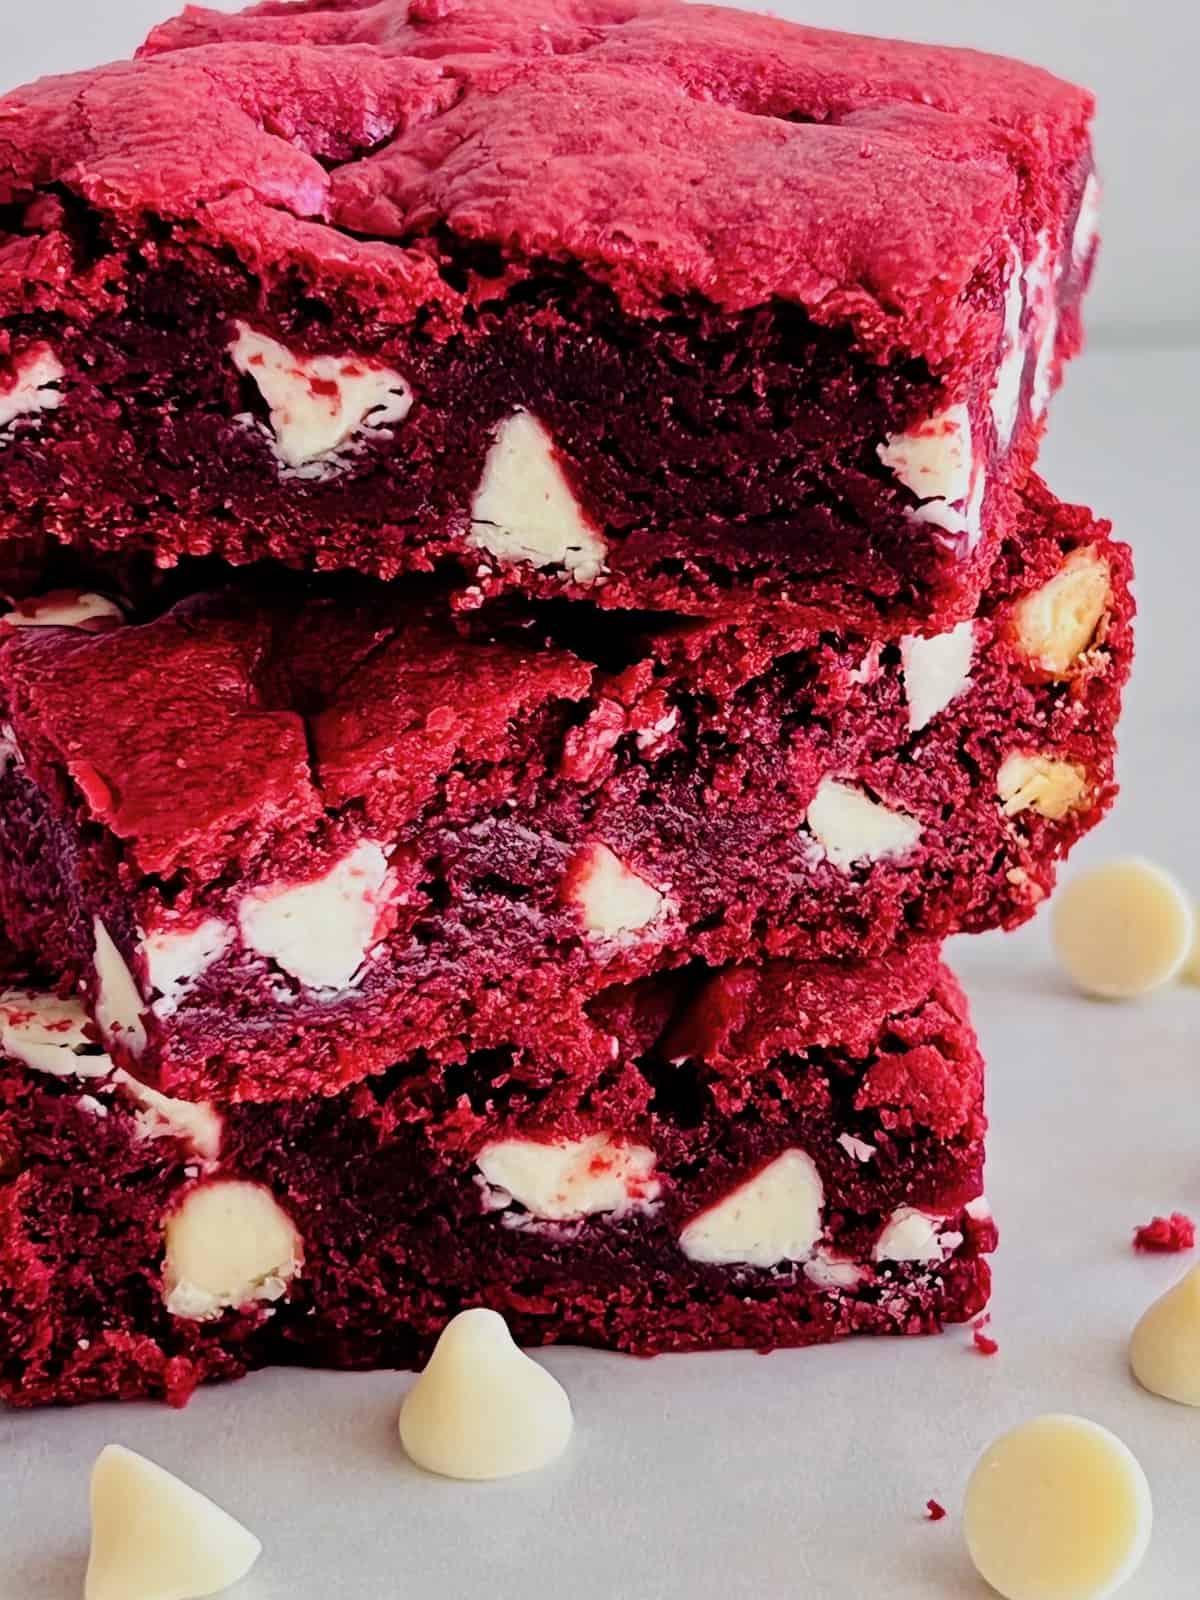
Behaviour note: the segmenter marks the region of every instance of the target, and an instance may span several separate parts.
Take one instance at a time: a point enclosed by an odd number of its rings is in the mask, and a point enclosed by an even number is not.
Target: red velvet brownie
[[[678,0],[301,0],[228,16],[194,8],[155,32],[138,61],[38,83],[0,100],[0,521],[5,539],[107,552],[148,549],[165,565],[188,553],[352,569],[384,577],[438,567],[461,574],[459,603],[470,608],[506,585],[625,607],[851,626],[878,636],[941,631],[970,616],[1013,519],[1007,488],[1025,478],[1060,364],[1080,343],[1079,308],[1097,241],[1087,94],[1031,67],[971,52],[859,38]]]
[[[0,622],[0,914],[21,951],[82,986],[110,1049],[173,1095],[264,1100],[334,1090],[419,1048],[450,1058],[520,1030],[556,1029],[566,1049],[590,994],[686,962],[867,955],[908,939],[1020,924],[1051,889],[1057,860],[1110,805],[1114,732],[1131,646],[1128,552],[1085,512],[1036,493],[1025,504],[1028,537],[998,569],[981,614],[943,636],[888,645],[751,624],[595,613],[591,607],[494,608],[454,621],[410,587],[259,580],[192,597],[149,621],[123,626],[112,601],[63,595],[28,603]]]
[[[81,1008],[15,990],[0,998],[0,1042],[9,1060],[0,1074],[0,1395],[19,1405],[150,1395],[182,1404],[198,1383],[281,1361],[355,1368],[420,1360],[450,1315],[479,1303],[501,1310],[524,1343],[567,1341],[644,1354],[707,1348],[800,1346],[856,1333],[922,1334],[977,1315],[986,1303],[995,1230],[983,1194],[982,1064],[961,993],[931,947],[919,947],[850,969],[785,964],[655,980],[595,997],[589,1009],[597,1067],[509,1045],[442,1068],[420,1055],[337,1097],[210,1110],[153,1096],[86,1044]]]

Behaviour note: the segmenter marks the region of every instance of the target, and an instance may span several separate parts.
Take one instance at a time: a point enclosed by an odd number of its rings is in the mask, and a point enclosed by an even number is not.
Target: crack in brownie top
[[[539,260],[576,260],[610,283],[630,310],[652,312],[673,296],[699,295],[728,311],[783,298],[801,303],[818,322],[851,325],[864,347],[885,355],[902,348],[937,365],[995,331],[971,300],[982,275],[997,276],[1014,239],[1023,248],[1062,210],[1053,199],[1085,161],[1091,97],[1037,69],[972,52],[856,38],[744,13],[661,0],[518,0],[498,13],[474,0],[390,0],[265,6],[232,17],[195,8],[153,32],[138,61],[40,82],[0,100],[0,203],[17,222],[0,252],[0,306],[30,305],[29,279],[44,299],[87,293],[50,239],[60,215],[47,193],[76,194],[120,231],[159,216],[233,250],[266,278],[294,271],[346,287],[400,319],[433,305],[452,329],[470,301],[439,272],[444,234],[497,247],[517,279]]]

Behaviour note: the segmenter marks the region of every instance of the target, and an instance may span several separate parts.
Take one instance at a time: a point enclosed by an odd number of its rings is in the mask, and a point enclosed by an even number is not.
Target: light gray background
[[[1200,4],[1192,0],[904,0],[779,0],[750,2],[812,24],[967,45],[1025,57],[1090,86],[1099,93],[1098,156],[1106,184],[1105,247],[1093,299],[1093,329],[1102,342],[1138,340],[1148,327],[1157,341],[1171,340],[1182,326],[1200,319],[1200,165]],[[180,0],[0,0],[0,80],[7,87],[46,72],[72,70],[131,52],[154,24],[182,8]],[[213,9],[237,11],[241,0],[215,0]]]
[[[1144,1305],[1179,1273],[1180,1263],[1133,1256],[1131,1226],[1174,1207],[1200,1214],[1200,990],[1182,989],[1141,1005],[1105,1008],[1069,994],[1049,958],[1044,918],[1014,937],[959,941],[951,956],[970,993],[992,1074],[990,1191],[1004,1232],[994,1310],[1000,1357],[981,1361],[964,1336],[759,1357],[730,1355],[641,1363],[565,1350],[544,1357],[570,1388],[580,1425],[570,1457],[549,1473],[511,1484],[463,1487],[423,1477],[403,1462],[393,1428],[406,1377],[271,1373],[200,1395],[183,1416],[144,1406],[25,1416],[0,1413],[0,1600],[75,1600],[87,1541],[86,1474],[97,1449],[114,1437],[143,1450],[225,1502],[263,1537],[267,1554],[235,1600],[669,1600],[987,1600],[964,1556],[958,1514],[963,1481],[976,1454],[998,1430],[1042,1409],[1078,1410],[1117,1429],[1143,1461],[1155,1492],[1156,1532],[1144,1569],[1121,1600],[1195,1600],[1200,1559],[1200,1416],[1140,1394],[1124,1370],[1125,1338]],[[1083,845],[1079,861],[1149,851],[1200,889],[1200,719],[1197,714],[1196,619],[1200,604],[1200,539],[1196,532],[1199,357],[1189,349],[1200,271],[1197,183],[1199,8],[1150,0],[1140,6],[1046,0],[892,0],[791,0],[808,20],[968,42],[1034,57],[1102,91],[1101,156],[1108,182],[1106,254],[1092,314],[1093,352],[1072,370],[1053,418],[1044,465],[1058,493],[1099,505],[1138,548],[1141,654],[1123,734],[1124,795],[1111,822]],[[12,81],[127,50],[168,7],[159,0],[0,0],[0,75]],[[921,1518],[926,1498],[940,1498],[952,1515],[936,1527]]]

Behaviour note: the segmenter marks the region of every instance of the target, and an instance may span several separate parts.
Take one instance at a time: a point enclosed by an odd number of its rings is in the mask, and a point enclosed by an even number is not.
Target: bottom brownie
[[[638,1353],[811,1344],[855,1333],[922,1334],[975,1315],[986,1305],[995,1232],[983,1195],[983,1068],[961,992],[931,945],[856,967],[787,965],[678,976],[608,991],[590,1009],[609,1064],[582,1070],[513,1050],[490,1050],[451,1068],[416,1058],[333,1099],[217,1108],[166,1100],[133,1081],[90,1044],[76,1003],[10,989],[0,1010],[0,1396],[20,1406],[154,1395],[182,1405],[198,1384],[277,1362],[366,1368],[419,1362],[451,1314],[475,1304],[499,1309],[525,1344],[565,1341]]]

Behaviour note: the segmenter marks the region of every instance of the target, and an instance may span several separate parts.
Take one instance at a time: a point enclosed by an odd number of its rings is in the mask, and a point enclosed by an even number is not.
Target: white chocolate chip
[[[1062,890],[1053,910],[1052,937],[1059,959],[1077,985],[1087,993],[1109,999],[1133,999],[1166,985],[1181,973],[1193,949],[1196,936],[1196,915],[1192,899],[1168,873],[1148,860],[1133,858],[1104,864],[1075,876]]]
[[[860,1263],[836,1256],[822,1248],[813,1258],[804,1263],[804,1276],[817,1287],[826,1290],[855,1290],[868,1275],[868,1269]]]
[[[1090,648],[1111,602],[1111,572],[1108,564],[1093,547],[1073,551],[1050,582],[1023,597],[1013,609],[1013,622],[1018,643],[1028,658],[1041,669],[1061,679],[1070,675]]]
[[[980,1196],[967,1204],[964,1208],[966,1215],[973,1221],[980,1223],[991,1221],[993,1217],[993,1212],[989,1201],[986,1196]]]
[[[1019,252],[1013,246],[1010,250],[1010,274],[1005,295],[1002,355],[992,392],[991,407],[1000,451],[1007,450],[1011,442],[1018,416],[1027,354],[1022,335],[1022,325],[1025,305],[1022,263]]]
[[[235,937],[233,928],[219,919],[210,918],[189,928],[168,927],[156,931],[143,939],[140,949],[145,962],[148,985],[160,996],[152,1006],[156,1014],[163,1017],[171,1015],[198,978],[228,950]]]
[[[505,1478],[545,1468],[563,1454],[570,1440],[574,1420],[568,1395],[553,1376],[517,1348],[501,1315],[483,1308],[461,1312],[445,1328],[428,1364],[404,1399],[399,1420],[400,1439],[409,1458],[426,1470],[450,1478],[479,1481]]]
[[[120,1041],[133,1055],[140,1055],[146,1046],[147,1038],[142,1018],[145,1007],[131,973],[101,918],[96,916],[93,920],[96,986],[95,1019],[105,1043],[113,1050]]]
[[[874,1246],[873,1256],[876,1261],[909,1262],[942,1261],[945,1251],[941,1231],[944,1219],[902,1204],[891,1215]]]
[[[259,1184],[234,1180],[208,1182],[190,1190],[165,1222],[164,1304],[173,1316],[192,1321],[213,1320],[228,1310],[281,1299],[303,1266],[303,1247],[298,1230],[268,1190]]]
[[[245,945],[270,960],[309,988],[339,991],[350,988],[364,976],[367,956],[379,938],[380,922],[390,895],[391,879],[386,852],[380,844],[364,840],[324,875],[303,884],[280,883],[258,889],[243,897],[238,915]]]
[[[810,1257],[823,1231],[824,1188],[819,1172],[806,1152],[794,1148],[786,1151],[689,1222],[680,1234],[680,1248],[690,1260],[707,1264],[741,1264],[765,1269],[787,1261],[803,1261]]]
[[[81,1001],[75,997],[63,998],[27,990],[13,989],[0,994],[0,1050],[6,1056],[20,1061],[31,1069],[54,1076],[101,1080],[112,1073],[112,1063],[107,1054],[101,1054],[87,1033],[88,1015]]]
[[[90,1491],[92,1534],[84,1600],[202,1600],[239,1583],[257,1562],[262,1550],[259,1540],[220,1507],[154,1463],[122,1446],[109,1445],[102,1451],[93,1468]]]
[[[1060,820],[1087,801],[1089,790],[1087,772],[1080,765],[1043,755],[1014,752],[1006,758],[997,775],[997,789],[1006,817],[1013,817],[1031,809],[1049,820]]]
[[[59,386],[65,376],[64,366],[48,346],[40,346],[25,353],[8,373],[0,374],[0,443],[5,442],[6,433],[17,420],[55,409],[62,403],[63,395]]]
[[[538,569],[561,565],[578,584],[593,583],[602,576],[608,547],[575,498],[555,454],[553,441],[544,426],[528,412],[520,409],[501,423],[486,459],[483,476],[471,509],[470,543],[506,563],[526,562]]]
[[[113,1080],[139,1108],[135,1120],[136,1137],[145,1141],[169,1138],[180,1140],[206,1165],[214,1164],[219,1157],[223,1138],[223,1119],[211,1103],[183,1101],[166,1096],[122,1071],[117,1071]]]
[[[543,1221],[565,1222],[604,1213],[620,1216],[655,1202],[662,1188],[655,1176],[656,1156],[650,1148],[624,1141],[604,1132],[581,1139],[558,1141],[512,1138],[490,1142],[476,1157],[479,1171],[502,1204],[493,1204],[492,1209],[503,1209],[515,1201],[531,1215]]]
[[[933,637],[906,636],[900,646],[906,694],[909,705],[909,726],[911,733],[920,731],[970,687],[975,645],[974,622],[967,621],[944,633]]]
[[[915,847],[922,835],[921,825],[913,818],[873,800],[857,787],[827,777],[821,783],[807,812],[806,824],[825,856],[837,867],[848,871],[857,863],[904,856]]]
[[[1200,907],[1193,901],[1193,908],[1196,925],[1196,932],[1191,951],[1183,969],[1183,976],[1190,983],[1200,985]]]
[[[1105,1428],[1080,1417],[1049,1415],[1026,1422],[997,1439],[980,1458],[968,1482],[964,1508],[964,1529],[970,1556],[981,1576],[1006,1600],[1106,1600],[1132,1576],[1144,1556],[1151,1534],[1152,1504],[1149,1486],[1139,1463],[1125,1445]]]
[[[641,933],[662,916],[666,904],[664,895],[648,881],[630,868],[607,846],[594,843],[581,853],[570,870],[568,880],[570,897],[578,909],[586,931],[595,938],[620,939]]]
[[[1133,1373],[1143,1387],[1156,1395],[1187,1406],[1200,1407],[1200,1267],[1193,1267],[1178,1283],[1148,1309],[1137,1325],[1130,1343],[1130,1360]]]
[[[79,628],[96,621],[124,622],[124,612],[113,601],[102,595],[88,592],[63,591],[20,603],[0,618],[0,625],[18,628],[35,628],[52,627]]]
[[[974,460],[970,414],[966,404],[957,404],[931,417],[906,433],[889,435],[885,444],[878,447],[879,460],[923,503],[910,512],[911,520],[931,524],[944,530],[956,541],[965,539],[969,549],[977,542],[982,530],[981,518],[986,479],[982,465]]]
[[[866,1163],[873,1159],[876,1154],[876,1147],[847,1133],[839,1136],[838,1142],[850,1158],[860,1163]]]
[[[404,378],[394,370],[351,356],[300,356],[240,321],[228,352],[239,372],[252,378],[269,407],[276,452],[282,464],[293,474],[307,478],[326,475],[340,464],[339,453],[360,430],[390,438],[383,431],[406,418],[413,404],[413,392]]]

